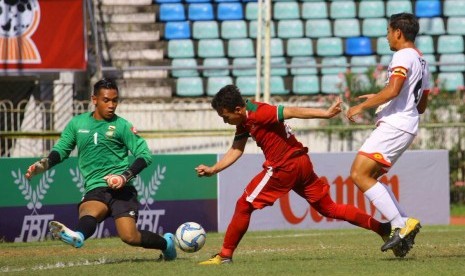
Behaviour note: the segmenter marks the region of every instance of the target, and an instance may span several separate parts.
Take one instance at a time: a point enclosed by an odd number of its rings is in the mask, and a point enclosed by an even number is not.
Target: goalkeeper
[[[163,237],[153,232],[137,229],[138,208],[137,191],[131,183],[132,179],[152,162],[152,157],[145,140],[137,134],[136,130],[129,122],[115,114],[118,103],[118,88],[115,82],[109,79],[102,79],[95,84],[93,89],[92,102],[95,106],[95,111],[84,113],[73,118],[64,129],[58,142],[52,149],[47,158],[43,158],[30,166],[25,176],[30,179],[35,175],[43,172],[66,159],[74,148],[77,147],[79,168],[84,178],[85,195],[79,204],[79,220],[74,232],[58,221],[51,221],[48,225],[53,236],[77,248],[82,247],[85,239],[89,238],[95,232],[97,224],[109,217],[113,217],[117,231],[122,241],[130,245],[162,250],[164,260],[174,260],[176,256],[174,237],[171,233],[166,233]],[[129,167],[128,156],[128,150],[135,156],[135,160]]]

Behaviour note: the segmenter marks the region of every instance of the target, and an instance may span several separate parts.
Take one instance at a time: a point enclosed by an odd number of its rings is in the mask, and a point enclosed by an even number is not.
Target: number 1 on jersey
[[[94,133],[93,138],[94,136],[94,144],[97,145],[98,139],[97,141],[98,137],[98,133],[96,133],[98,132]]]

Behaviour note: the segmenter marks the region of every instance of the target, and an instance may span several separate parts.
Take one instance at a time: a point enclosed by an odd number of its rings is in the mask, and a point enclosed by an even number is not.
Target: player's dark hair
[[[418,20],[413,14],[409,13],[397,13],[399,14],[395,14],[391,15],[389,22],[389,26],[394,30],[399,29],[403,34],[405,38],[409,41],[414,42],[417,35],[419,31],[419,24]]]
[[[107,78],[103,78],[96,83],[94,84],[93,91],[93,95],[96,96],[97,96],[100,90],[103,89],[113,89],[119,92],[116,82],[112,79]]]
[[[228,110],[228,111],[232,111],[238,106],[242,107],[245,106],[245,102],[242,96],[238,87],[234,85],[227,85],[222,88],[219,91],[212,99],[211,106],[216,110],[224,108]]]

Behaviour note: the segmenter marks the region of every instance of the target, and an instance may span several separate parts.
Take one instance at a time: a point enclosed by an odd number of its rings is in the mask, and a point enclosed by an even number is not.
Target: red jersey
[[[285,123],[283,113],[284,106],[273,106],[265,103],[250,101],[246,101],[246,106],[247,118],[245,123],[236,127],[235,140],[251,136],[262,150],[266,160],[265,165],[275,167],[281,164],[294,154],[299,153],[307,153],[308,149],[301,144],[295,137],[290,126]]]

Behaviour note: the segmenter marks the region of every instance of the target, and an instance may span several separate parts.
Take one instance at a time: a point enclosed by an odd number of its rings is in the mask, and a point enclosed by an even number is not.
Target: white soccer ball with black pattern
[[[199,224],[195,222],[187,222],[180,225],[177,230],[175,235],[176,239],[176,242],[178,246],[182,251],[190,253],[195,252],[199,250],[204,246],[206,239],[206,233],[203,227]]]

